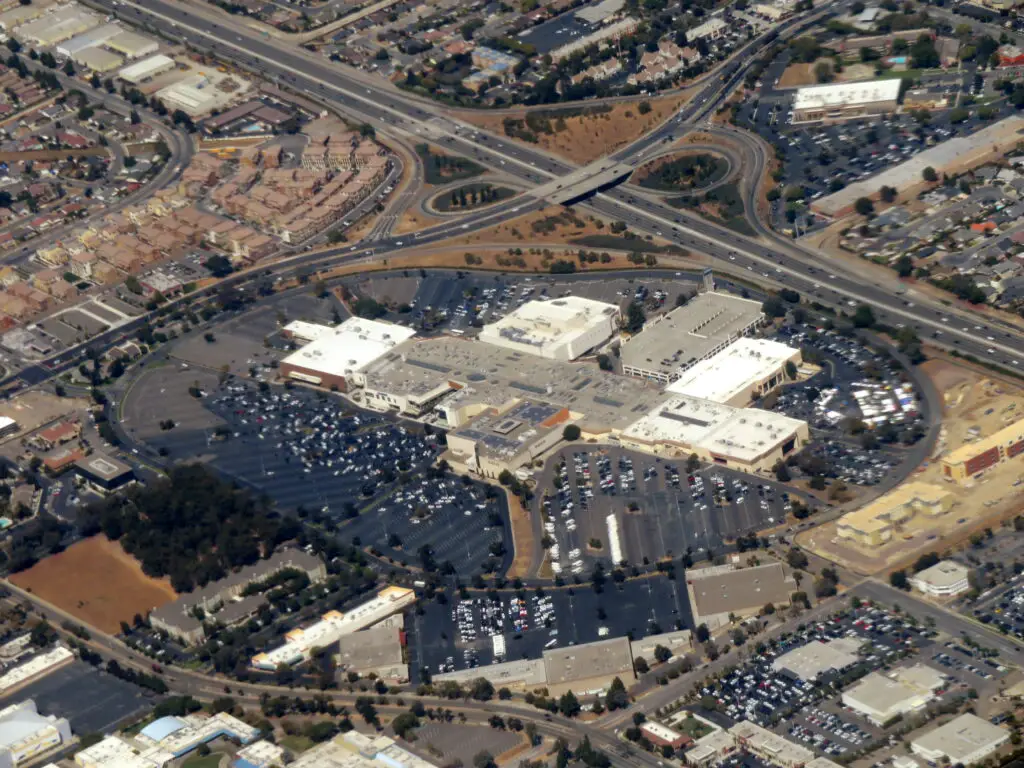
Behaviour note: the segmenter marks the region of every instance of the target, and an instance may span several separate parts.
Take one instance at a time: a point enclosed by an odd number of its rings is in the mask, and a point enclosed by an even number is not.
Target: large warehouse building
[[[737,568],[731,565],[716,566],[686,571],[685,578],[694,624],[706,624],[711,629],[730,624],[730,616],[745,618],[756,614],[769,603],[776,607],[789,605],[793,590],[797,588],[796,582],[780,563],[774,562],[747,568]]]
[[[705,399],[715,402],[740,407],[748,405],[751,401],[767,394],[785,381],[787,364],[792,363],[797,367],[802,361],[801,350],[770,340],[743,337],[739,339],[722,351],[698,363],[686,371],[666,388],[667,392]]]
[[[281,361],[280,368],[282,375],[289,378],[344,392],[348,390],[349,379],[389,352],[398,344],[414,336],[416,331],[407,327],[380,321],[357,318],[351,318],[335,328],[331,334],[325,334]]]
[[[978,763],[994,752],[1011,737],[1009,732],[972,713],[966,713],[945,724],[911,741],[911,751],[932,763],[962,764],[968,766]]]
[[[99,47],[89,47],[78,51],[71,56],[72,60],[81,67],[89,71],[102,74],[113,70],[121,66],[124,62],[124,58],[117,54]]]
[[[151,78],[155,77],[177,67],[174,59],[162,54],[158,54],[125,67],[118,73],[118,77],[124,81],[134,85],[137,85]]]
[[[496,686],[520,689],[544,686],[555,696],[570,690],[581,695],[602,692],[617,676],[628,686],[635,677],[630,641],[626,636],[544,651],[540,660],[517,660],[435,675],[431,678],[435,683],[450,681],[468,683],[482,676]]]
[[[915,194],[929,185],[923,179],[923,170],[930,167],[939,175],[954,175],[974,168],[983,163],[1001,156],[1018,145],[1024,138],[1024,117],[1011,115],[968,136],[954,137],[927,149],[902,162],[866,179],[854,182],[834,193],[822,197],[810,203],[812,211],[827,217],[838,218],[852,213],[857,199],[864,197],[877,200],[883,187],[895,188],[902,198]]]
[[[549,301],[529,301],[493,324],[485,325],[479,336],[480,340],[498,346],[545,358],[567,361],[573,360],[607,341],[618,331],[620,312],[616,305],[580,297],[570,296]]]
[[[863,645],[863,641],[856,637],[842,637],[825,642],[816,640],[787,652],[773,661],[772,669],[803,681],[816,681],[823,675],[833,672],[839,672],[855,664],[859,659],[858,649]]]
[[[84,10],[79,6],[73,4],[58,8],[18,28],[17,33],[22,40],[45,46],[55,45],[100,25],[101,21],[100,17]]]
[[[703,292],[685,305],[647,323],[643,330],[622,345],[621,356],[623,371],[626,375],[653,380],[665,384],[675,381],[688,369],[723,350],[739,338],[752,334],[763,322],[762,303],[718,292]]]
[[[56,52],[59,56],[70,57],[82,50],[102,44],[121,33],[123,29],[119,24],[108,23],[71,38],[56,47]]]
[[[999,464],[1017,457],[1024,453],[1024,418],[977,442],[962,446],[941,459],[943,477],[961,485],[969,485],[984,472]]]
[[[935,693],[945,685],[946,676],[921,663],[910,667],[900,668],[886,674],[872,672],[842,694],[842,704],[861,714],[878,727],[883,727],[902,716],[921,711],[936,697]]]
[[[753,473],[768,474],[777,462],[801,448],[809,440],[809,429],[805,422],[774,412],[755,409],[737,408],[683,395],[675,395],[632,424],[618,437],[622,445],[648,453],[674,457],[684,457],[694,454],[704,461]]]
[[[876,81],[823,85],[800,88],[795,95],[793,105],[793,123],[819,122],[824,121],[831,122],[893,112],[897,110],[901,84],[901,80],[895,78]]]
[[[154,39],[125,29],[119,34],[111,38],[105,43],[107,47],[129,59],[133,59],[156,54],[159,49],[159,43]]]

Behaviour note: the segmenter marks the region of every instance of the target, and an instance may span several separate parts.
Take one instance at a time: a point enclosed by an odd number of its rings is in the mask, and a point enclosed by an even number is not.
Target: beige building
[[[836,524],[839,538],[865,548],[876,547],[889,542],[900,525],[919,515],[934,517],[946,513],[952,508],[955,498],[952,492],[939,486],[917,481],[910,481],[864,507],[841,517]]]
[[[385,622],[383,626],[378,626],[341,636],[338,642],[338,653],[336,657],[339,673],[344,675],[351,670],[363,677],[374,675],[378,678],[390,682],[400,683],[409,681],[409,669],[404,660],[402,640],[401,614],[396,622]]]
[[[942,458],[942,467],[943,477],[961,485],[969,485],[985,471],[999,464],[1017,457],[1024,453],[1024,418],[977,442],[962,446]]]
[[[712,629],[729,624],[732,617],[745,618],[756,614],[769,603],[776,607],[788,605],[797,586],[792,576],[787,574],[780,563],[775,562],[747,568],[737,568],[733,565],[715,566],[685,572],[685,579],[695,625],[703,623]]]
[[[816,122],[832,122],[894,112],[898,109],[901,80],[897,79],[824,85],[802,88],[797,91],[793,104],[793,123]]]
[[[495,479],[504,471],[513,471],[538,459],[561,442],[564,427],[571,422],[572,417],[568,409],[540,402],[523,400],[504,410],[489,408],[466,425],[448,434],[448,450],[444,457],[456,472],[472,472],[482,477]]]
[[[675,395],[629,426],[619,437],[619,442],[625,447],[667,457],[682,458],[694,454],[703,461],[754,474],[768,475],[779,461],[801,448],[809,439],[808,423],[774,412],[751,408],[737,408],[694,397]]]
[[[888,673],[872,672],[842,694],[842,704],[861,714],[878,727],[883,727],[900,717],[924,710],[929,702],[936,698],[935,693],[946,684],[946,676],[922,663],[909,667],[899,668]]]

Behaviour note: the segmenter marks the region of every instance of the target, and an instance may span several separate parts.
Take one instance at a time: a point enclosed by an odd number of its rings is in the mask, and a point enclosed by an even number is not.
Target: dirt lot
[[[578,164],[586,164],[605,156],[640,137],[661,123],[688,101],[692,94],[689,90],[680,94],[647,100],[652,110],[644,115],[639,114],[638,101],[612,105],[610,111],[597,114],[570,116],[559,121],[552,109],[554,133],[538,133],[537,146]],[[527,115],[526,109],[518,112],[489,113],[475,111],[458,113],[461,119],[499,135],[505,135],[504,122],[505,118],[522,119]]]
[[[145,613],[178,597],[167,580],[150,578],[144,574],[139,563],[121,549],[120,545],[101,536],[94,536],[40,562],[30,569],[14,575],[12,582],[106,633],[114,634],[119,631],[121,621],[131,622],[136,613]]]
[[[434,225],[443,222],[441,218],[429,216],[417,209],[410,207],[401,216],[397,222],[393,230],[393,234],[406,234],[416,232]]]
[[[972,533],[1020,511],[1024,486],[1014,486],[1015,482],[1024,477],[1024,464],[1019,460],[1006,462],[990,471],[973,487],[963,487],[944,481],[941,475],[941,457],[975,439],[989,435],[1024,415],[1024,389],[988,377],[983,374],[946,360],[932,359],[920,366],[920,370],[928,375],[944,399],[943,425],[932,456],[909,478],[950,490],[954,495],[954,505],[949,512],[938,517],[916,516],[903,525],[901,533],[882,547],[867,552],[836,538],[836,523],[827,523],[798,536],[798,542],[817,554],[864,573],[889,571],[927,551],[943,551],[966,541]]]
[[[797,88],[816,84],[816,79],[814,73],[815,63],[795,63],[788,66],[779,80],[777,87],[779,89],[784,89]]]
[[[20,432],[2,441],[9,445],[19,438],[51,422],[82,410],[89,404],[87,400],[67,397],[63,398],[41,391],[30,391],[0,404],[0,414],[14,419],[20,427]]]

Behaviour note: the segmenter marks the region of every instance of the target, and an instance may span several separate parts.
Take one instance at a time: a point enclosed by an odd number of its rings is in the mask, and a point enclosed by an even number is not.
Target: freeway
[[[912,325],[928,342],[1012,368],[1024,366],[1024,342],[1016,328],[984,319],[950,302],[948,306],[900,285],[898,281],[864,276],[846,264],[803,249],[770,233],[771,244],[745,237],[726,228],[627,189],[618,188],[594,197],[588,206],[609,218],[624,221],[633,229],[653,234],[758,275],[770,284],[784,285],[826,305],[846,309],[860,302],[873,305],[877,319],[892,325]],[[129,22],[146,25],[332,104],[389,132],[438,141],[497,170],[535,186],[575,171],[569,164],[537,149],[464,125],[444,114],[444,107],[401,92],[386,82],[350,68],[342,67],[280,41],[261,39],[246,28],[224,29],[221,18],[205,16],[202,9],[170,0],[149,0],[144,7],[128,0],[89,0],[94,4],[114,10]],[[746,65],[729,64],[718,78],[713,78],[677,116],[609,159],[639,164],[654,145],[678,138],[712,113],[744,75]],[[387,238],[374,243],[375,254],[391,252],[413,244],[437,241],[450,229],[448,224],[422,232],[419,238]],[[510,219],[534,206],[518,199],[491,208],[491,224]],[[781,26],[774,33],[780,40],[797,33],[811,20],[806,19]],[[480,222],[466,217],[462,229],[477,228]],[[751,55],[766,40],[750,42]]]

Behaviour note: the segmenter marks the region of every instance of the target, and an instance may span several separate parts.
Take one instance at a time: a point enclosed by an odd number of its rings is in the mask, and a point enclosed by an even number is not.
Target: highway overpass
[[[574,171],[563,177],[554,179],[531,190],[530,194],[535,197],[556,204],[567,206],[603,191],[610,189],[628,179],[635,168],[627,163],[615,163],[608,159],[602,159]]]

